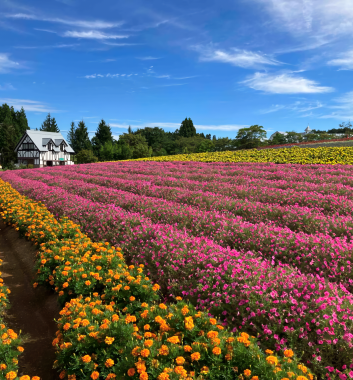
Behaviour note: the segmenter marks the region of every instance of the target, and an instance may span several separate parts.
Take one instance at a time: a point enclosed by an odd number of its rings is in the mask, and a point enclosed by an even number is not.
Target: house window
[[[50,142],[48,145],[48,150],[51,150],[52,148],[52,144]]]
[[[64,145],[62,143],[60,146],[60,149],[63,153],[64,149]]]

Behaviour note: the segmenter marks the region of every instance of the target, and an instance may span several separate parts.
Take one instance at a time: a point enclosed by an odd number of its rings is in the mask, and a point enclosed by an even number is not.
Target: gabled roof
[[[31,139],[36,146],[38,150],[44,152],[48,151],[47,145],[50,140],[55,144],[54,149],[55,151],[59,151],[57,147],[60,146],[61,141],[64,141],[66,145],[65,150],[69,153],[75,153],[74,151],[64,138],[61,133],[47,132],[43,131],[27,130],[26,133]]]

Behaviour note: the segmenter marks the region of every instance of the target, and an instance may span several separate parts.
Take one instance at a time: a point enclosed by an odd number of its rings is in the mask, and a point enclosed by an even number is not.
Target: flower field
[[[275,352],[271,350],[261,351],[255,337],[243,332],[233,334],[218,321],[176,295],[170,305],[161,302],[158,292],[160,287],[144,275],[144,264],[127,266],[120,247],[113,246],[108,242],[94,242],[80,230],[79,226],[66,218],[56,219],[41,202],[35,202],[21,195],[7,183],[0,179],[0,214],[5,222],[18,230],[20,234],[33,242],[39,249],[36,262],[37,280],[34,286],[43,285],[50,286],[58,292],[59,300],[65,304],[57,321],[58,329],[53,345],[57,351],[57,359],[54,364],[60,371],[60,379],[138,379],[142,380],[155,379],[159,380],[196,379],[288,379],[305,380],[314,378],[307,366],[299,362],[294,352],[289,346]],[[1,365],[0,379],[18,379],[16,371],[6,372],[6,366]],[[22,376],[20,380],[29,380],[30,376]]]
[[[142,263],[152,281],[159,284],[166,303],[181,296],[196,308],[222,320],[223,326],[237,334],[243,332],[256,336],[262,348],[280,352],[290,348],[301,356],[304,363],[320,377],[339,378],[353,378],[353,324],[352,211],[353,167],[340,165],[279,165],[268,163],[120,162],[6,172],[0,176],[21,193],[36,201],[40,201],[58,218],[67,217],[80,225],[83,231],[95,242],[104,241],[122,249],[127,262],[137,267]],[[63,300],[72,294],[79,295],[87,291],[85,283],[80,281],[64,286],[67,275],[62,276],[56,289]],[[50,278],[55,264],[39,275],[41,283],[58,281]],[[110,289],[106,297],[111,297],[115,290]],[[97,278],[105,277],[92,271]]]
[[[185,161],[208,162],[272,162],[282,164],[340,164],[353,165],[353,147],[346,147],[333,147],[301,148],[297,147],[287,148],[279,148],[259,149],[218,152],[187,154],[168,156],[153,157],[138,159],[144,161]]]

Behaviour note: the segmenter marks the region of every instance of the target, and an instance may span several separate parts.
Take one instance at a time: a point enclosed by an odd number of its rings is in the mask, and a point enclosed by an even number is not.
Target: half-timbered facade
[[[71,147],[60,133],[47,132],[41,131],[27,130],[25,134],[21,138],[15,149],[17,155],[18,163],[27,165],[31,164],[34,167],[38,167],[62,165],[70,165],[74,164],[73,157],[74,153],[75,153]]]

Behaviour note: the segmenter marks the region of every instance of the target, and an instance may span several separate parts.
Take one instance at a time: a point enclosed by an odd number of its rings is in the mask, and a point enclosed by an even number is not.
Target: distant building
[[[42,131],[27,130],[25,134],[22,136],[15,149],[17,155],[18,163],[27,165],[32,164],[35,168],[47,166],[66,165],[74,165],[73,159],[74,151],[64,138],[61,133],[46,132]]]
[[[273,133],[269,138],[270,142],[273,139],[276,134],[280,134],[284,136],[288,135],[286,134],[288,133],[284,132],[277,131]],[[312,133],[312,131],[309,126],[310,125],[308,125],[304,132],[298,134],[304,135],[303,136],[307,134]]]

